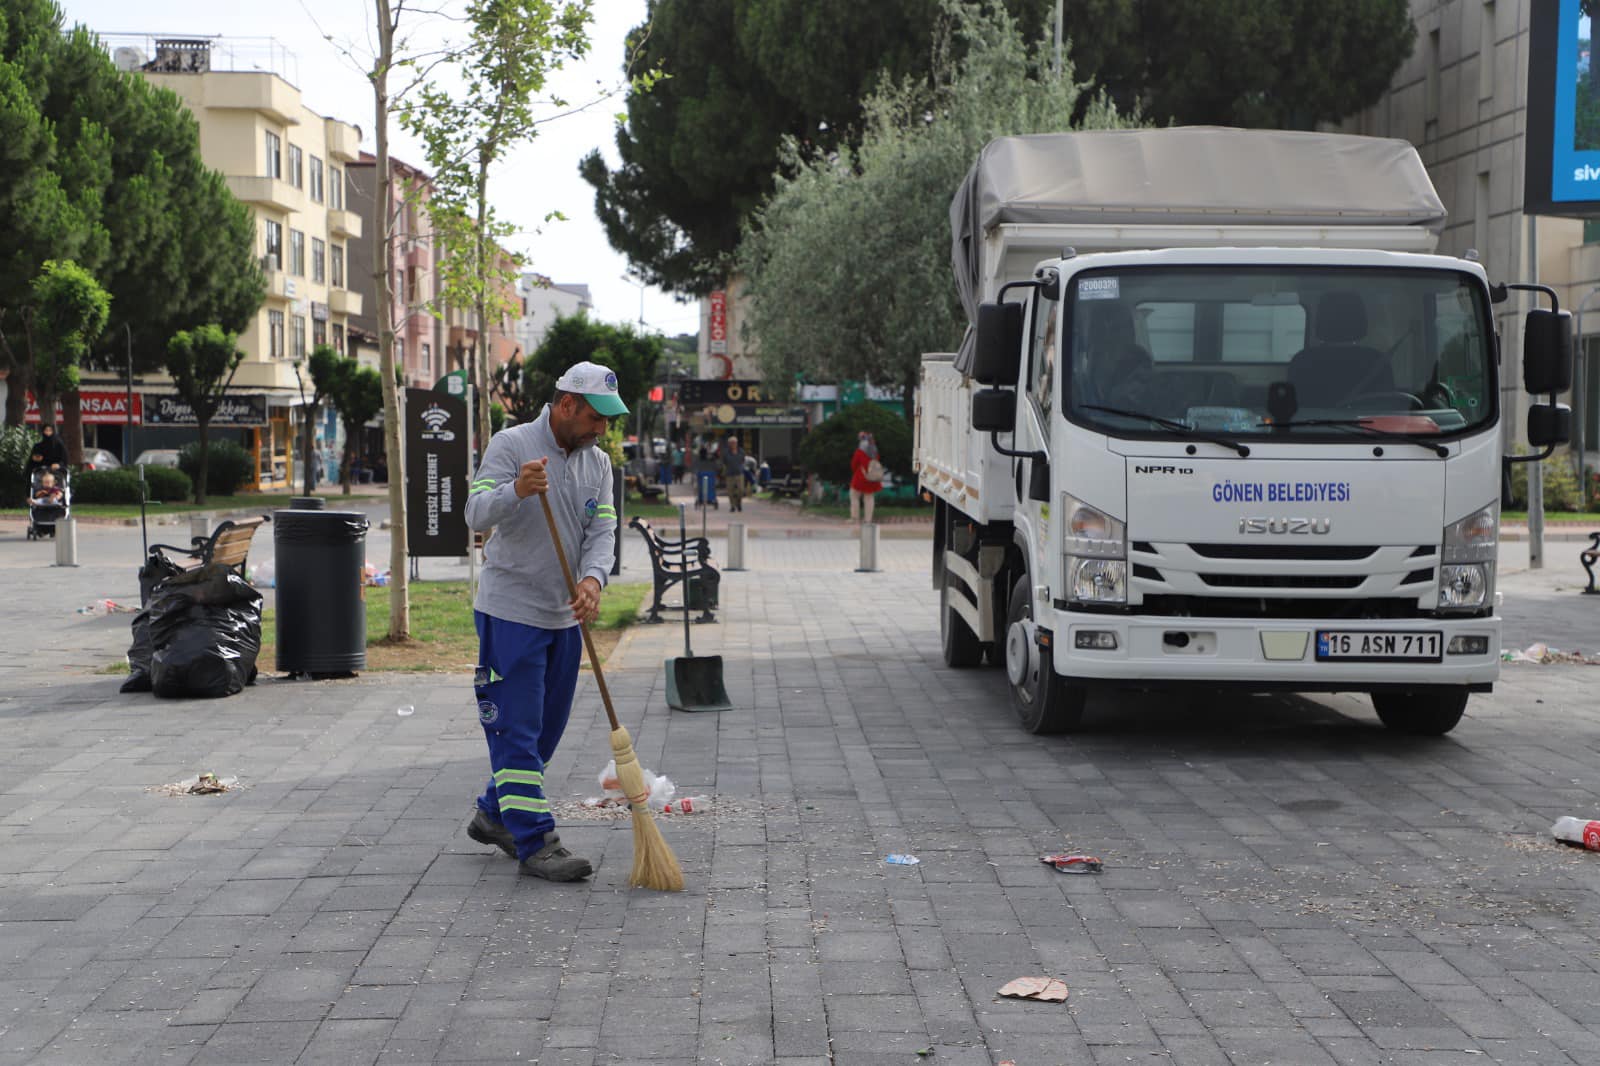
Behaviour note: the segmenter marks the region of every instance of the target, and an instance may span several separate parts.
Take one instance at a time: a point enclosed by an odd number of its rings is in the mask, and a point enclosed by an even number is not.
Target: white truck
[[[953,668],[1003,662],[1021,724],[1036,734],[1075,728],[1095,687],[1366,692],[1390,729],[1440,735],[1458,724],[1470,692],[1488,692],[1498,677],[1500,648],[1495,574],[1504,463],[1499,346],[1490,307],[1512,288],[1539,289],[1552,305],[1527,312],[1522,357],[1526,390],[1549,397],[1529,408],[1528,441],[1545,455],[1569,436],[1570,412],[1555,397],[1571,385],[1571,331],[1549,288],[1491,284],[1476,259],[1432,254],[1445,212],[1414,149],[1401,141],[1332,134],[1190,128],[1056,134],[996,139],[983,150],[951,206],[955,276],[971,321],[960,353],[925,355],[917,407],[916,464],[920,486],[937,500],[932,579],[941,593],[942,655]]]

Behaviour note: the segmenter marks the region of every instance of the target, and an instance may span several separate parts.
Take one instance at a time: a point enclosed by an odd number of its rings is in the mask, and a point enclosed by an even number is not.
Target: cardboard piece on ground
[[[998,994],[1005,997],[1031,999],[1048,1002],[1064,1002],[1068,996],[1068,988],[1063,982],[1057,979],[1045,977],[1026,977],[1013,980],[998,990]]]

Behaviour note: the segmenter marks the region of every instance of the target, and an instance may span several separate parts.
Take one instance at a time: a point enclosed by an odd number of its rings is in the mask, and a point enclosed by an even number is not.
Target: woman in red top
[[[873,521],[875,496],[883,487],[882,482],[868,479],[868,469],[879,460],[878,449],[871,433],[863,431],[859,434],[857,450],[852,454],[850,496],[851,518],[852,522],[863,520],[863,501],[864,505],[864,521],[870,525]]]

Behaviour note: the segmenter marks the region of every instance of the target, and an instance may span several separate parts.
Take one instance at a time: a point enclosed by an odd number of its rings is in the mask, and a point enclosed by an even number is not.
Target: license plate
[[[1320,661],[1414,661],[1437,662],[1442,660],[1443,640],[1441,632],[1331,631],[1317,631],[1316,658]]]

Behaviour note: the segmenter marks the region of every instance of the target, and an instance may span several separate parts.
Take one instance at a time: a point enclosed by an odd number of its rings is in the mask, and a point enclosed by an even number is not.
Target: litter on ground
[[[1060,872],[1074,874],[1102,873],[1103,863],[1099,858],[1087,855],[1062,853],[1062,854],[1040,856],[1040,862],[1052,866]]]
[[[1063,982],[1057,979],[1045,977],[1026,977],[1013,980],[1000,988],[997,993],[1003,997],[1030,999],[1047,1002],[1064,1002],[1068,996],[1068,988]]]

